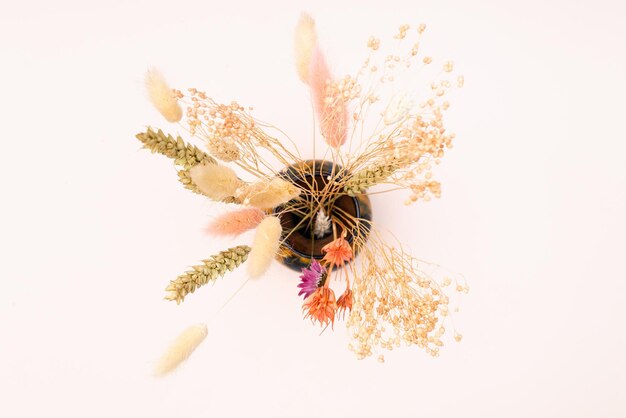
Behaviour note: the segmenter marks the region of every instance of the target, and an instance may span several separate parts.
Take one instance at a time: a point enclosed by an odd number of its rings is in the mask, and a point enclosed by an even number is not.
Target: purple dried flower
[[[297,287],[301,289],[297,296],[304,295],[304,299],[306,299],[312,294],[321,286],[323,285],[326,279],[326,270],[317,260],[313,260],[309,267],[302,269],[301,280]]]

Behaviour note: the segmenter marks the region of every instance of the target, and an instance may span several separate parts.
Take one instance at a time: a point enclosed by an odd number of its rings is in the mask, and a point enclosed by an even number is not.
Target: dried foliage
[[[245,246],[234,247],[207,260],[170,282],[167,299],[180,302],[197,288],[235,268],[248,259],[248,273],[252,278],[264,275],[274,257],[286,253],[285,242],[294,231],[307,229],[316,239],[334,234],[331,242],[323,248],[325,258],[303,270],[300,294],[305,296],[304,315],[323,326],[333,325],[338,316],[345,317],[353,342],[350,347],[360,359],[376,354],[383,361],[382,349],[391,350],[403,344],[420,347],[433,356],[438,355],[451,311],[449,286],[454,279],[457,296],[467,292],[468,286],[457,276],[438,277],[441,268],[418,260],[383,239],[376,224],[344,211],[336,202],[343,196],[357,196],[376,187],[379,194],[401,189],[407,192],[406,204],[441,196],[441,186],[433,177],[433,170],[453,144],[454,135],[445,127],[444,116],[450,105],[450,92],[464,85],[464,77],[454,74],[454,64],[449,60],[436,67],[434,58],[421,52],[422,35],[427,27],[402,25],[388,43],[371,36],[366,44],[367,56],[355,73],[338,77],[332,74],[319,42],[314,22],[310,16],[303,14],[295,30],[295,59],[298,77],[309,87],[319,134],[328,146],[324,151],[324,158],[332,163],[334,171],[320,182],[309,181],[316,175],[300,156],[296,145],[279,129],[252,116],[252,109],[236,102],[220,103],[199,89],[173,90],[155,73],[148,73],[148,90],[156,107],[170,121],[181,120],[181,127],[205,145],[206,153],[182,140],[151,129],[137,135],[145,148],[173,159],[180,168],[179,177],[184,186],[215,200],[237,203],[240,207],[216,219],[207,230],[216,235],[237,235],[252,228],[257,227],[252,248]],[[287,213],[297,214],[299,223],[290,230],[282,230],[281,217]],[[329,284],[338,281],[346,282],[344,291],[337,299]],[[176,112],[176,106],[183,106],[182,119]],[[351,240],[345,240],[345,231],[351,231]],[[249,183],[241,180],[239,176],[252,179]],[[455,330],[455,340],[462,338]]]

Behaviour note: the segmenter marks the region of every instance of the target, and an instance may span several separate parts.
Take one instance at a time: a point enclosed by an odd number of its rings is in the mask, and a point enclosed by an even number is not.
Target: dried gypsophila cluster
[[[179,178],[186,187],[213,200],[238,204],[240,208],[223,215],[207,229],[215,234],[236,236],[250,229],[256,229],[253,247],[241,245],[220,253],[172,281],[168,287],[167,299],[181,302],[188,293],[242,264],[248,257],[248,274],[258,278],[268,269],[271,259],[284,253],[286,239],[297,228],[311,228],[315,237],[325,236],[332,230],[353,231],[353,241],[347,242],[344,235],[337,237],[322,249],[325,254],[321,264],[314,262],[303,271],[300,294],[305,296],[303,308],[306,317],[324,326],[334,325],[335,319],[349,314],[347,324],[355,342],[350,346],[360,359],[372,355],[379,349],[392,349],[402,343],[419,346],[434,356],[438,355],[446,318],[449,314],[449,298],[443,290],[452,280],[446,277],[438,284],[417,260],[380,239],[375,224],[337,210],[334,203],[343,195],[356,196],[375,186],[387,184],[393,189],[407,189],[410,193],[406,204],[441,196],[440,184],[432,179],[432,169],[452,146],[454,135],[445,129],[442,117],[451,104],[447,98],[451,89],[464,85],[463,76],[453,76],[454,66],[451,61],[445,62],[435,80],[429,84],[429,95],[418,98],[410,87],[401,95],[394,91],[394,83],[401,78],[432,67],[433,59],[420,53],[420,41],[426,25],[415,27],[416,39],[410,42],[411,26],[402,24],[393,37],[397,52],[383,55],[381,40],[372,36],[368,41],[369,56],[356,74],[334,78],[319,45],[314,22],[308,15],[303,15],[296,29],[296,66],[300,79],[309,87],[321,135],[328,145],[333,163],[338,167],[322,188],[309,184],[292,184],[274,167],[305,167],[297,149],[290,150],[274,135],[283,133],[270,125],[261,123],[251,115],[252,108],[245,108],[236,102],[222,104],[195,88],[186,89],[187,93],[171,88],[157,72],[149,72],[146,80],[151,101],[169,122],[181,122],[190,135],[203,141],[208,154],[183,141],[149,129],[137,136],[147,148],[172,158],[181,168]],[[288,211],[299,213],[302,220],[292,231],[283,231],[279,217]],[[329,286],[330,281],[346,281],[345,291],[337,298]],[[230,165],[255,179],[249,182],[241,180]],[[457,292],[467,292],[467,285],[457,282]],[[300,179],[312,174],[301,168]],[[353,256],[360,251],[362,255],[359,264]],[[367,242],[370,231],[375,238]],[[462,337],[455,330],[455,340]]]
[[[377,348],[391,350],[402,345],[410,346],[415,345],[435,357],[439,355],[439,350],[444,344],[442,337],[446,331],[445,323],[450,314],[450,298],[444,289],[452,284],[452,278],[446,275],[439,284],[427,268],[433,269],[432,264],[419,261],[398,249],[387,245],[374,237],[373,243],[367,247],[361,258],[361,273],[354,278],[352,288],[355,295],[353,299],[353,307],[346,324],[353,341],[348,347],[361,359],[373,355]],[[459,294],[468,292],[469,288],[461,277],[453,275],[456,286],[455,291]],[[461,341],[462,335],[454,328],[454,337],[457,342]],[[454,310],[458,310],[460,300],[457,296],[457,303]],[[378,361],[384,361],[384,356],[379,354]],[[438,265],[433,270],[439,270]]]
[[[258,150],[262,149],[269,152],[279,164],[287,165],[292,163],[297,157],[286,149],[280,140],[269,135],[261,128],[261,124],[250,115],[251,108],[246,109],[235,101],[228,104],[219,104],[205,93],[194,88],[188,88],[188,95],[184,95],[180,90],[173,90],[174,96],[181,102],[186,105],[186,121],[189,133],[203,140],[209,152],[216,158],[225,162],[232,162],[257,177],[267,178],[267,174],[264,170],[269,170],[274,162],[267,161]],[[276,171],[270,174],[275,175]]]
[[[353,114],[355,126],[351,140],[356,143],[354,153],[358,156],[347,169],[354,173],[346,185],[346,191],[355,194],[375,185],[384,183],[410,190],[408,204],[420,200],[429,200],[431,196],[439,197],[441,193],[440,184],[432,179],[432,167],[439,163],[446,149],[451,148],[455,135],[446,131],[443,121],[444,112],[451,106],[447,97],[450,89],[463,86],[465,78],[453,74],[454,66],[451,61],[444,62],[437,80],[429,83],[429,96],[418,98],[408,92],[400,94],[392,92],[394,81],[412,71],[422,71],[433,65],[433,58],[420,55],[420,40],[426,25],[419,25],[417,29],[418,39],[403,48],[399,46],[401,52],[380,56],[380,39],[371,37],[368,44],[372,54],[366,59],[355,79],[364,87],[357,89],[363,92],[352,101],[356,110]],[[366,136],[355,141],[355,136],[366,130],[371,112],[381,114],[380,118]],[[410,26],[402,25],[394,38],[402,42],[408,37]],[[350,97],[355,88],[352,84],[345,96]]]

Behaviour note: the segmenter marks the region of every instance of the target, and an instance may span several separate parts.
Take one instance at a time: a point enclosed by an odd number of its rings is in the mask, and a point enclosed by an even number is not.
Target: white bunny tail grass
[[[282,229],[279,219],[275,216],[271,216],[264,219],[259,225],[256,231],[252,248],[247,261],[247,265],[248,273],[251,278],[255,278],[259,277],[265,273],[269,267],[279,248]]]
[[[168,374],[174,370],[192,354],[192,353],[206,337],[208,332],[206,324],[197,324],[187,328],[174,340],[163,355],[156,364],[154,370],[154,375],[160,377]]]
[[[151,69],[146,72],[145,79],[145,83],[149,98],[152,103],[160,113],[164,116],[167,121],[174,123],[181,120],[183,114],[182,109],[178,102],[173,90],[169,86],[161,74],[156,69]]]
[[[312,53],[318,42],[315,23],[311,16],[305,13],[302,13],[295,30],[294,37],[294,43],[296,67],[298,75],[302,82],[309,84],[309,70]]]
[[[237,177],[236,173],[228,167],[221,165],[208,163],[206,164],[200,164],[195,166],[190,169],[190,176],[192,181],[203,194],[212,199],[218,201],[222,200],[228,197],[233,196],[242,183]]]
[[[240,198],[242,198],[243,202],[263,210],[272,209],[293,199],[300,195],[301,190],[291,183],[279,178],[274,178],[269,182],[260,182],[254,183],[244,188],[240,193]]]

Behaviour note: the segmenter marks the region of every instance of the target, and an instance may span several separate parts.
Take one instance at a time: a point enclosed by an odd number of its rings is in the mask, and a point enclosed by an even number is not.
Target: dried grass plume
[[[208,164],[200,164],[195,166],[190,169],[190,178],[200,191],[208,197],[214,200],[222,200],[227,197],[233,196],[242,183],[237,177],[236,173],[228,167],[218,164],[206,163]]]
[[[183,331],[171,344],[163,355],[158,361],[155,366],[154,371],[155,376],[163,376],[175,370],[181,363],[185,361],[206,337],[208,333],[206,324],[196,324]]]
[[[319,121],[321,134],[330,147],[337,148],[344,144],[347,138],[348,114],[346,103],[339,97],[331,93],[330,85],[333,80],[324,56],[319,47],[316,47],[312,53],[310,65],[309,80],[314,108]]]
[[[265,216],[264,212],[259,209],[254,207],[240,209],[226,213],[214,219],[206,228],[206,232],[213,235],[222,236],[235,236],[254,228],[263,220]]]
[[[169,86],[161,74],[156,69],[151,69],[146,72],[145,79],[145,83],[149,99],[159,112],[164,116],[167,121],[174,123],[181,120],[183,114],[182,109],[174,95],[173,91]]]
[[[309,84],[309,70],[312,54],[317,44],[317,35],[314,21],[311,16],[305,13],[302,13],[295,30],[294,39],[296,67],[298,75],[302,82]]]
[[[269,182],[261,181],[250,185],[243,189],[238,197],[246,203],[263,210],[272,209],[293,199],[300,195],[300,189],[294,185],[280,178],[274,178]]]
[[[253,278],[257,278],[265,273],[269,267],[279,248],[282,229],[279,218],[272,216],[264,219],[259,225],[256,231],[252,248],[247,261],[249,275]]]

